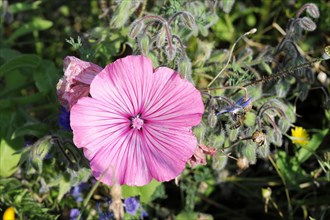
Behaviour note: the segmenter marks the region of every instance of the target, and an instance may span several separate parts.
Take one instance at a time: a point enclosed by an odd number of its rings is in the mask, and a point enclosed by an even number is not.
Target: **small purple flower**
[[[114,215],[113,217],[113,213],[108,211],[104,212],[100,209],[100,204],[98,203],[95,205],[97,206],[97,210],[99,215],[98,220],[108,220],[113,219]],[[109,206],[108,202],[107,201],[107,206]],[[109,203],[111,203],[110,201]]]
[[[70,112],[66,110],[62,105],[60,110],[61,112],[58,118],[58,122],[60,126],[63,130],[72,131],[70,124]]]
[[[80,213],[81,212],[77,209],[71,209],[70,212],[70,220],[76,220],[78,217]]]
[[[148,217],[148,214],[143,208],[140,215],[140,219],[144,219],[144,218]]]
[[[75,198],[76,202],[81,202],[83,201],[82,192],[84,189],[88,188],[88,185],[86,183],[82,183],[76,186],[73,186],[71,190],[70,194]]]
[[[236,103],[234,103],[236,104],[230,107],[228,107],[218,112],[217,115],[220,115],[224,113],[228,113],[228,112],[236,114],[234,113],[236,113],[241,109],[243,109],[249,105],[250,105],[251,101],[251,97],[249,98],[245,101],[244,102],[245,98],[245,97],[240,98]]]
[[[137,211],[140,206],[139,200],[134,197],[129,197],[124,200],[126,211],[128,213],[131,215],[135,215]]]

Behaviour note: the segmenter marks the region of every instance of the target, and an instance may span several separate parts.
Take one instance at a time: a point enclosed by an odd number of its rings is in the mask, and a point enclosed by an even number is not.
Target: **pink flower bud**
[[[59,101],[62,106],[66,108],[66,110],[70,111],[71,107],[77,102],[79,98],[88,96],[90,88],[90,85],[95,76],[103,69],[95,64],[88,62],[83,61],[73,56],[67,56],[64,60],[64,75],[59,81],[57,85],[57,92]]]
[[[193,156],[188,160],[188,164],[193,168],[200,164],[202,165],[206,165],[206,155],[210,155],[213,156],[217,151],[215,148],[206,146],[207,145],[201,144],[199,144]]]

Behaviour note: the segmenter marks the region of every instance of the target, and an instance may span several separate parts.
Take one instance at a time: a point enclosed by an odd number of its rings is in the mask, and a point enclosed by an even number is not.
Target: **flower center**
[[[133,128],[137,128],[139,130],[141,129],[144,123],[144,120],[140,118],[140,115],[135,116],[137,117],[132,117],[131,122],[132,129]]]

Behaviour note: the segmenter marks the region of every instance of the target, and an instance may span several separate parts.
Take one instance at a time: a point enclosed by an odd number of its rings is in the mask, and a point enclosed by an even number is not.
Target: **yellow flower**
[[[307,144],[309,140],[309,136],[305,128],[295,126],[295,128],[293,129],[291,129],[292,137],[292,143],[297,144],[303,145]]]
[[[3,220],[15,220],[15,211],[13,207],[10,207],[6,209],[3,215]]]

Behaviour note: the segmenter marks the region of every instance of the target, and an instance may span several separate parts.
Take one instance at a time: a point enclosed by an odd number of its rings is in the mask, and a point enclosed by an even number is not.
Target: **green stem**
[[[284,177],[274,161],[271,156],[268,156],[269,161],[271,162],[276,171],[280,177],[283,183],[285,189],[286,199],[287,197],[288,207],[289,219],[293,220],[293,216],[291,200],[289,193],[289,192],[286,181]]]

